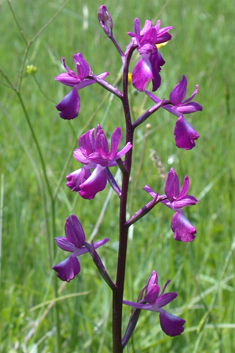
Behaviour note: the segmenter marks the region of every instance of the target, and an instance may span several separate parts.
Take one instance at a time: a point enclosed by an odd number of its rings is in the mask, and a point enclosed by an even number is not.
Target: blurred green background
[[[230,0],[166,1],[112,1],[105,2],[113,19],[115,38],[124,51],[130,39],[125,32],[133,31],[134,19],[138,17],[143,28],[145,19],[150,19],[155,24],[160,17],[162,26],[173,26],[171,41],[159,50],[166,62],[161,71],[162,84],[157,93],[158,98],[167,98],[184,73],[188,79],[187,98],[193,91],[196,83],[200,86],[195,100],[203,106],[203,111],[187,118],[200,136],[194,149],[190,151],[179,150],[175,145],[173,134],[175,118],[165,111],[159,111],[146,121],[152,125],[145,140],[145,123],[138,128],[135,135],[134,157],[128,211],[131,215],[151,199],[142,189],[145,184],[164,194],[164,184],[150,156],[150,149],[154,149],[167,173],[172,166],[178,174],[181,186],[186,173],[190,180],[189,194],[200,198],[199,204],[184,211],[198,231],[194,243],[186,244],[174,241],[170,225],[173,211],[158,205],[131,229],[128,252],[125,292],[125,299],[136,301],[139,293],[153,270],[157,271],[161,288],[170,277],[169,291],[177,291],[178,296],[166,309],[186,320],[185,331],[180,337],[170,338],[160,330],[158,313],[141,312],[137,328],[124,352],[233,352],[235,339],[235,311],[234,298],[235,274],[234,240],[235,213],[234,209],[235,147],[234,143],[235,133],[234,107],[235,81],[234,3]],[[55,81],[54,77],[62,72],[61,56],[65,57],[67,66],[74,70],[72,55],[81,51],[94,73],[109,72],[107,82],[114,83],[121,67],[120,57],[110,41],[104,34],[97,20],[97,11],[101,4],[93,1],[70,0],[62,11],[35,40],[29,50],[22,73],[21,95],[44,156],[47,176],[53,192],[57,189],[55,204],[56,236],[63,236],[65,219],[70,214],[75,213],[82,223],[87,239],[92,235],[103,204],[107,200],[108,204],[94,240],[109,236],[110,242],[98,251],[113,279],[115,275],[118,234],[118,198],[113,194],[108,198],[109,186],[91,201],[83,200],[65,186],[66,176],[81,165],[71,158],[65,168],[61,184],[58,183],[66,161],[76,146],[75,134],[79,136],[88,120],[93,117],[86,130],[100,123],[109,138],[117,124],[124,132],[124,118],[118,98],[107,95],[99,85],[92,85],[79,92],[81,103],[79,117],[69,123],[60,118],[55,106],[71,89]],[[53,280],[56,276],[49,261],[48,244],[52,243],[51,232],[52,224],[50,199],[44,182],[45,207],[43,212],[40,184],[29,156],[30,154],[43,180],[41,163],[20,102],[15,92],[2,83],[8,84],[2,74],[0,80],[0,161],[1,191],[4,195],[2,211],[0,293],[0,352],[55,352],[55,318],[53,310]],[[66,353],[111,352],[111,293],[87,254],[80,258],[81,272],[72,282],[64,284],[57,279],[60,299],[57,306],[61,327],[62,352]],[[18,29],[7,1],[0,1],[0,38],[1,68],[13,85],[17,84],[26,46]],[[62,1],[46,1],[12,0],[11,6],[26,39],[32,39],[63,5]],[[130,85],[131,108],[134,120],[153,103],[143,94],[135,92]],[[26,65],[34,65],[38,68],[35,77],[26,73]],[[124,307],[123,330],[129,318],[130,308]],[[59,249],[52,265],[65,258],[64,252]],[[50,232],[48,241],[46,233],[45,209]]]

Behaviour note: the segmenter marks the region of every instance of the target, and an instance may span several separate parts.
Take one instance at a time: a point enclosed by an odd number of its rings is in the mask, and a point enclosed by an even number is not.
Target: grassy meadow
[[[0,0],[0,51],[1,55],[0,94],[0,173],[1,177],[0,236],[0,353],[56,353],[56,327],[60,328],[61,353],[110,353],[112,345],[111,321],[112,305],[111,290],[102,280],[88,253],[80,258],[81,272],[70,284],[60,281],[51,267],[65,258],[65,253],[54,246],[53,234],[63,237],[65,218],[75,213],[83,225],[87,240],[109,237],[110,241],[98,251],[111,277],[115,279],[118,239],[118,199],[108,186],[91,201],[84,200],[66,186],[66,175],[81,166],[72,157],[72,152],[77,146],[77,136],[100,123],[109,139],[115,127],[120,126],[124,132],[124,119],[119,100],[109,94],[96,84],[79,91],[81,104],[78,118],[70,122],[61,120],[55,106],[71,89],[53,80],[62,71],[61,56],[65,57],[67,66],[74,70],[72,55],[80,51],[96,75],[108,70],[107,82],[114,83],[122,66],[120,57],[98,23],[97,12],[101,3],[93,1],[69,0],[61,11],[42,32],[38,33],[64,4],[62,0],[46,1],[12,0],[9,5],[7,0]],[[139,293],[153,270],[158,272],[161,289],[169,278],[168,291],[177,291],[178,297],[165,308],[186,320],[184,333],[180,337],[170,338],[161,331],[158,313],[142,311],[135,333],[125,349],[125,353],[193,352],[230,353],[235,350],[235,195],[234,191],[235,175],[235,63],[235,8],[232,0],[165,1],[109,0],[106,5],[113,19],[115,37],[123,51],[131,38],[126,33],[133,30],[135,17],[139,17],[142,28],[146,18],[156,22],[160,17],[162,26],[173,26],[171,41],[159,50],[166,62],[161,71],[162,84],[156,94],[160,98],[167,97],[184,73],[188,80],[187,99],[198,82],[200,88],[195,100],[203,106],[203,111],[186,117],[200,135],[193,150],[188,151],[177,149],[173,136],[175,117],[164,110],[159,111],[148,119],[150,126],[145,138],[145,123],[136,130],[131,186],[129,194],[128,211],[131,216],[151,199],[142,189],[146,183],[160,194],[164,194],[164,184],[150,155],[151,148],[159,156],[166,173],[173,166],[181,182],[187,173],[190,181],[189,194],[199,198],[199,204],[186,208],[185,213],[197,230],[195,241],[191,243],[175,242],[170,226],[173,212],[160,204],[132,227],[129,240],[124,299],[136,301]],[[130,86],[131,111],[134,119],[151,106],[152,101],[142,93],[137,92]],[[26,65],[35,65],[38,69],[34,76],[26,72]],[[123,331],[128,321],[130,308],[124,307]],[[29,123],[33,129],[42,153],[40,157]],[[19,94],[8,85],[17,86],[20,81]],[[104,202],[108,202],[102,216],[101,211]],[[34,38],[33,42],[26,51],[28,41]],[[123,132],[121,147],[125,141]]]

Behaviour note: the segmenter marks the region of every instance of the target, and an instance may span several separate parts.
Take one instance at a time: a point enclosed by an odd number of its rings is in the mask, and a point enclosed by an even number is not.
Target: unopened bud
[[[32,75],[36,73],[37,71],[37,67],[33,65],[27,65],[26,71],[28,74],[32,74]]]
[[[98,15],[98,19],[100,23],[100,24],[104,31],[106,35],[110,37],[112,34],[112,27],[113,29],[112,19],[110,15],[107,10],[107,7],[105,5],[101,5],[97,14]],[[109,22],[109,26],[111,30],[111,34],[110,32],[107,24],[107,20]]]

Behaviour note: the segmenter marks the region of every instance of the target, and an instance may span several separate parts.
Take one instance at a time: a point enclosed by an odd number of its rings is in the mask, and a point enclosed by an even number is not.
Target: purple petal
[[[73,244],[64,237],[55,237],[55,239],[54,239],[58,247],[60,247],[62,250],[72,252],[76,249],[75,245]]]
[[[192,95],[184,101],[182,103],[184,104],[190,102],[197,93],[198,91],[198,85],[199,84],[195,85],[195,89]]]
[[[166,312],[165,310],[161,310],[160,315],[160,324],[162,329],[168,336],[172,336],[173,337],[179,335],[184,331],[184,327],[183,326],[186,321],[178,317]]]
[[[155,27],[151,27],[153,28],[149,28],[144,34],[142,39],[141,40],[141,44],[143,44],[147,42],[149,42],[155,44],[157,40],[157,31]]]
[[[145,61],[146,60],[141,59],[135,66],[132,73],[132,83],[135,88],[140,91],[144,91],[146,85],[153,77],[150,64]]]
[[[103,239],[98,241],[93,244],[95,249],[96,249],[101,246],[108,242],[109,240],[109,238],[105,238]]]
[[[184,102],[181,106],[177,107],[177,111],[182,114],[187,114],[199,111],[202,111],[203,109],[203,107],[199,104],[195,102],[191,102],[184,104]]]
[[[79,262],[77,258],[70,255],[68,258],[62,261],[53,267],[53,268],[57,273],[57,277],[64,281],[66,281],[68,282],[74,278],[80,271],[80,266]]]
[[[184,180],[180,193],[178,197],[178,200],[182,198],[187,194],[189,187],[189,179],[187,175],[186,175],[184,179]]]
[[[198,201],[196,198],[190,195],[188,195],[180,199],[178,199],[172,203],[172,207],[177,211],[178,208],[181,208],[186,207],[191,205],[195,205]]]
[[[172,231],[174,232],[174,239],[179,241],[188,242],[193,241],[195,237],[196,231],[194,227],[189,221],[184,214],[182,210],[175,213],[172,219],[171,224]]]
[[[151,196],[154,198],[159,194],[157,193],[155,193],[148,185],[144,185],[146,186],[142,189],[145,191]]]
[[[75,85],[80,83],[80,79],[75,75],[76,76],[72,76],[67,73],[62,73],[58,75],[54,78],[59,82],[60,82],[65,85],[69,86],[74,87]]]
[[[156,305],[160,308],[166,305],[172,301],[177,297],[177,293],[175,292],[170,292],[168,293],[162,294],[158,297],[156,301]]]
[[[134,29],[137,42],[138,46],[139,45],[140,33],[140,26],[139,19],[137,18],[135,18],[134,23]]]
[[[145,295],[144,300],[150,304],[153,305],[157,300],[160,290],[160,286],[157,284],[153,284],[153,285],[150,290],[149,289]]]
[[[75,191],[79,192],[80,190],[80,185],[84,183],[90,176],[91,175],[90,170],[83,167],[73,172],[66,176],[66,177],[68,181],[66,184],[72,191]]]
[[[107,139],[102,129],[101,129],[96,136],[95,143],[95,148],[96,152],[98,152],[103,159],[108,159],[109,155],[109,148]]]
[[[102,191],[105,187],[107,182],[107,178],[105,173],[104,168],[98,165],[95,169],[91,175],[84,183],[80,185],[80,190],[79,192],[80,196],[86,199],[90,199],[94,198],[97,192]]]
[[[129,141],[123,149],[122,149],[116,154],[114,159],[112,160],[116,160],[120,158],[125,154],[132,148],[132,145]],[[109,166],[111,166],[110,164]]]
[[[146,293],[148,293],[151,288],[152,288],[154,284],[158,284],[158,277],[156,272],[154,271],[153,270],[147,282],[146,289]],[[145,188],[144,190],[146,191]]]
[[[141,31],[140,30],[140,35],[143,36],[147,30],[148,31],[152,26],[152,22],[151,21],[147,19],[145,22],[145,24]]]
[[[73,88],[71,92],[65,96],[62,100],[56,107],[57,110],[60,111],[60,114],[59,114],[61,118],[70,120],[71,119],[75,119],[73,118],[77,117],[80,105],[80,101],[78,93],[76,88]]]
[[[118,145],[121,139],[121,131],[120,127],[117,127],[114,131],[111,138],[111,147],[109,157],[111,161],[115,156],[117,152]]]
[[[185,150],[192,149],[195,145],[194,139],[195,140],[199,138],[199,136],[197,133],[189,123],[185,120],[183,116],[180,116],[176,122],[174,130],[174,137],[176,142],[176,146],[180,148],[187,149]]]
[[[173,168],[172,167],[170,171],[168,174],[167,179],[165,185],[165,193],[167,197],[171,202],[177,199],[179,195],[179,181],[177,176]]]
[[[95,152],[95,144],[94,131],[95,129],[93,128],[86,132],[81,136],[80,137],[78,143],[79,143],[79,147],[81,150],[82,154],[86,155],[84,156],[88,156],[91,154]]]
[[[162,102],[161,101],[161,100],[153,94],[150,92],[146,90],[145,89],[145,93],[156,103]]]
[[[171,103],[175,106],[175,105],[179,105],[183,100],[186,94],[187,82],[187,80],[184,74],[179,82],[173,89],[170,94],[170,99]]]
[[[83,230],[82,226],[78,219],[75,215],[74,215],[67,217],[65,224],[65,234],[68,241],[75,245],[76,248],[78,248],[82,246],[84,244],[85,240],[85,234]]]
[[[82,80],[83,80],[89,76],[90,72],[90,68],[88,64],[83,57],[81,53],[78,53],[73,55],[73,59],[76,66],[77,71],[78,75],[78,77]]]

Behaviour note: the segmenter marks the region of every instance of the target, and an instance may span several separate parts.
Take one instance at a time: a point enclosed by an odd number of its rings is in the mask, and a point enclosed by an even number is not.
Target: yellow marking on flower
[[[132,80],[132,74],[130,73],[128,73],[128,84],[131,84]]]
[[[163,46],[165,46],[168,42],[169,41],[161,43],[160,44],[156,44],[157,49],[158,49]]]
[[[33,65],[27,65],[26,71],[28,74],[32,74],[32,75],[36,73],[37,71],[37,67]]]

